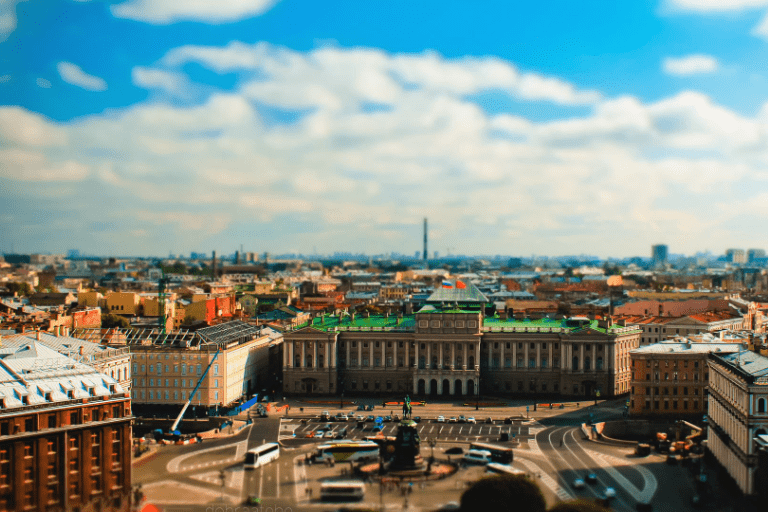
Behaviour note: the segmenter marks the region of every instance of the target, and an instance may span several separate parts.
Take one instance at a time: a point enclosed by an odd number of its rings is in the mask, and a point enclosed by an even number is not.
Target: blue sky
[[[762,226],[768,204],[768,0],[663,0],[659,2],[571,1],[499,2],[228,0],[0,1],[0,251],[63,252],[74,247],[88,253],[132,255],[245,250],[281,252],[414,252],[420,248],[421,218],[429,216],[431,248],[441,253],[649,255],[651,243],[667,243],[675,253],[767,246]]]

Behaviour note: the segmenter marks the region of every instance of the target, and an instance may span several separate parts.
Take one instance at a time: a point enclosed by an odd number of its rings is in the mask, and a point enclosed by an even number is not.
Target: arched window
[[[457,358],[456,362],[457,366],[462,366],[462,361],[463,363],[462,356],[457,356]]]
[[[572,360],[572,370],[574,370],[575,371],[579,369],[579,361],[577,356],[574,356]]]
[[[591,358],[588,356],[586,356],[584,362],[584,370],[587,371],[591,369]]]
[[[301,361],[300,356],[298,356],[295,358],[295,362],[294,366],[297,367],[301,367]]]
[[[426,366],[426,357],[422,355],[423,356],[419,356],[419,367],[420,369],[424,369]]]
[[[475,364],[474,356],[469,356],[468,361],[468,365],[470,368],[474,368]]]
[[[757,412],[760,413],[765,413],[766,411],[766,402],[765,398],[760,398],[758,399],[758,403]]]
[[[323,355],[318,355],[318,368],[323,368],[324,366],[324,359]]]
[[[596,369],[598,370],[602,370],[603,368],[603,358],[601,357],[597,357],[596,362]]]

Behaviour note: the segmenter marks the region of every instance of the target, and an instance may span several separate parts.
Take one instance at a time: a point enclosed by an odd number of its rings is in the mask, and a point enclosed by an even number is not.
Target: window
[[[150,386],[154,386],[154,379],[152,378],[149,379],[149,384]]]
[[[547,368],[547,362],[548,364],[547,358],[542,357],[541,360],[540,367],[543,369]],[[546,387],[546,385],[543,386]],[[543,390],[545,390],[544,388]]]
[[[217,388],[219,387],[218,380],[219,379],[214,379],[214,387]]]
[[[186,365],[182,364],[181,367],[181,373],[182,375],[186,375],[186,369],[187,369]]]
[[[152,374],[154,371],[154,366],[155,365],[151,364],[149,366],[149,370]]]
[[[530,357],[532,358],[529,358],[529,368],[535,368],[536,366],[536,361],[534,357]]]
[[[174,387],[178,387],[178,379],[174,379]]]
[[[757,412],[760,413],[765,413],[766,411],[766,400],[763,398],[759,398],[757,404]]]
[[[153,395],[153,391],[151,390],[150,389],[148,393],[149,399],[149,400],[153,400],[154,399]]]
[[[520,368],[524,368],[524,361],[522,356],[518,356],[517,361],[517,367]]]

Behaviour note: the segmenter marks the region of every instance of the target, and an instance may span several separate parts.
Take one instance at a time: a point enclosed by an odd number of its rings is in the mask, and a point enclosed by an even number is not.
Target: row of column
[[[572,359],[574,355],[574,347],[578,347],[579,370],[584,370],[585,350],[585,343],[561,343],[560,352],[560,364],[562,368],[572,369]],[[611,344],[602,344],[605,348],[603,354],[604,363],[603,370],[609,370],[614,368],[614,359],[615,347]],[[523,368],[529,368],[531,351],[530,346],[531,341],[523,342]],[[535,368],[541,368],[541,359],[542,347],[541,343],[535,342]],[[511,342],[512,358],[512,368],[516,368],[518,356],[517,342]],[[507,342],[500,342],[500,368],[505,368],[505,346]],[[547,368],[552,368],[555,349],[549,349],[547,352]],[[594,348],[590,352],[593,358],[592,370],[596,369],[597,353],[597,348],[598,344],[589,344]],[[493,369],[493,357],[496,352],[489,346],[488,355],[488,367]]]
[[[418,385],[419,380],[425,380],[425,394],[432,394],[432,390],[430,389],[432,380],[436,381],[437,390],[434,392],[441,396],[444,392],[444,380],[448,380],[449,388],[448,394],[452,395],[457,394],[455,385],[458,380],[462,388],[459,394],[466,395],[468,391],[467,384],[470,381],[474,383],[474,389],[477,390],[479,385],[477,379],[473,378],[462,378],[458,379],[443,375],[426,377],[416,374],[413,379],[413,388],[415,393],[419,388]]]
[[[306,367],[307,344],[311,344],[312,356],[312,368],[318,368],[318,350],[318,342],[300,341],[301,347],[301,355],[298,367],[302,368]],[[336,341],[323,341],[324,347],[323,352],[328,366],[332,368],[336,367],[337,362],[336,349]],[[284,351],[284,367],[296,367],[294,363],[295,358],[294,344],[297,342],[291,341],[286,343],[288,349]]]
[[[438,342],[438,352],[439,352],[437,369],[443,369],[444,354],[443,351],[444,346],[444,342]],[[429,370],[432,358],[432,342],[426,342],[426,368]],[[462,342],[463,355],[462,357],[463,365],[465,368],[467,364],[468,342]],[[415,343],[415,352],[414,367],[417,368],[419,363],[419,343]],[[478,364],[480,360],[480,344],[478,341],[475,345],[475,360]],[[455,365],[455,343],[451,343],[451,365]],[[470,370],[474,370],[474,368],[469,368]]]

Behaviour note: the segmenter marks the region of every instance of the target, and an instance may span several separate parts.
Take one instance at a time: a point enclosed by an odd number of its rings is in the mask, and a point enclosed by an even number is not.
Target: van
[[[479,464],[486,465],[492,461],[492,456],[491,452],[486,450],[481,450],[471,449],[463,456],[463,462],[467,464]]]

